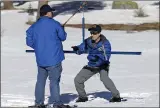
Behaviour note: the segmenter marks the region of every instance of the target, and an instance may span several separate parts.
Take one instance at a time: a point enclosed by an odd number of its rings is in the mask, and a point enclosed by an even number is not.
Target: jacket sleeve
[[[79,55],[84,53],[86,51],[85,48],[85,43],[84,42],[77,46],[79,49],[77,52],[78,55],[79,53]]]
[[[26,42],[27,46],[29,46],[34,49],[34,45],[33,34],[33,25],[30,27],[29,28],[26,32]]]
[[[109,61],[111,54],[111,45],[109,41],[107,39],[102,46],[101,49],[101,53],[97,54],[96,54],[99,58],[98,62],[107,61]]]
[[[64,29],[58,21],[57,24],[57,28],[58,36],[61,41],[65,41],[66,40],[67,34]]]
[[[111,45],[109,41],[107,40],[106,40],[103,45],[102,47],[103,49],[104,60],[107,61],[109,61],[111,54]]]
[[[109,61],[111,54],[111,46],[109,42],[110,41],[105,41],[103,45],[102,46],[101,52],[95,55],[94,57],[97,58],[97,61],[95,61],[95,64],[100,65],[104,63],[105,62],[109,62]]]
[[[79,55],[84,53],[87,52],[87,48],[86,43],[87,43],[87,39],[86,39],[79,45],[77,45],[78,49],[79,50],[75,53]]]

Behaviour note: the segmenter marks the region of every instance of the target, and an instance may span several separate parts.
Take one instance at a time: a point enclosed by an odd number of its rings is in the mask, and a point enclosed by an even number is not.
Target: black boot
[[[88,101],[88,97],[82,97],[84,98],[80,97],[75,101],[78,102],[84,102]]]
[[[49,105],[45,108],[73,108],[71,106],[62,104],[60,105]]]
[[[27,106],[30,108],[46,108],[46,105],[42,104],[37,104],[32,106]]]
[[[119,97],[113,97],[108,101],[111,102],[121,102],[121,98]]]
[[[73,108],[71,106],[62,104],[63,105],[58,105],[58,108]]]

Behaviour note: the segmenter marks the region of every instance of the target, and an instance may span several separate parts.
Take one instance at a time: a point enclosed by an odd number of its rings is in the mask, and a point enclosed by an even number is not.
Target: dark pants
[[[74,80],[75,86],[77,91],[79,95],[79,97],[87,97],[86,93],[84,89],[84,82],[86,81],[91,77],[97,73],[101,74],[100,75],[100,79],[103,83],[107,90],[108,89],[110,91],[111,91],[113,97],[120,97],[119,91],[118,91],[113,82],[109,77],[108,74],[109,70],[109,66],[103,69],[104,68],[93,68],[86,66],[82,68],[82,69],[77,75]]]

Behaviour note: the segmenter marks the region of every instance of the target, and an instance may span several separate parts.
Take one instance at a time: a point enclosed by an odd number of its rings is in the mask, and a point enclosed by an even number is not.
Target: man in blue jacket
[[[38,70],[37,80],[35,90],[35,106],[42,107],[44,106],[44,102],[45,96],[44,98],[45,90],[45,86],[47,77],[49,77],[50,83],[50,96],[48,101],[48,105],[58,106],[63,104],[60,101],[60,86],[59,86],[62,69],[62,61],[65,59],[64,56],[62,41],[65,41],[67,35],[60,23],[53,19],[53,13],[54,9],[53,9],[48,5],[43,5],[40,9],[40,17],[26,32],[27,37],[26,38],[26,44],[35,50],[36,62],[37,62]]]
[[[100,75],[100,78],[106,88],[112,93],[112,97],[110,100],[110,102],[121,102],[120,94],[118,90],[116,88],[114,84],[108,75],[109,70],[109,66],[110,62],[109,60],[111,55],[111,47],[110,43],[101,33],[101,26],[97,25],[94,25],[94,26],[88,29],[90,31],[91,35],[90,37],[86,39],[83,43],[77,46],[74,46],[72,47],[74,51],[76,51],[77,54],[81,54],[85,52],[89,53],[88,54],[87,58],[89,62],[88,61],[88,65],[84,66],[82,69],[77,75],[74,80],[76,89],[79,95],[79,97],[76,102],[83,102],[88,101],[88,98],[84,89],[84,82],[97,73],[101,74]]]

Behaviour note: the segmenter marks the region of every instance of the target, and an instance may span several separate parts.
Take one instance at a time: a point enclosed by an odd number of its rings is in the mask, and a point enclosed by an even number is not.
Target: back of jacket
[[[66,35],[67,35],[64,30],[61,26],[60,23],[51,18],[44,16],[43,16],[26,31],[26,36],[27,34],[26,40],[26,44],[31,47],[35,50],[36,59],[38,67],[39,66],[53,66],[57,64],[62,62],[65,59],[64,56],[62,41],[65,41],[66,39]]]

